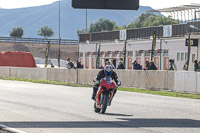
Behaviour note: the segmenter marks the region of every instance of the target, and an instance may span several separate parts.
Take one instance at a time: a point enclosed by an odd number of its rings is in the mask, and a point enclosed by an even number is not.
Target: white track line
[[[1,125],[0,123],[0,130],[1,130],[11,133],[26,133],[26,132],[18,130],[18,129],[11,128],[4,125]]]

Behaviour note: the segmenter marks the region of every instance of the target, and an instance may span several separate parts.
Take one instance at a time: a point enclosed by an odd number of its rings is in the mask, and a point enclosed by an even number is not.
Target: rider
[[[93,80],[95,84],[93,88],[93,90],[92,99],[95,100],[95,97],[98,90],[100,84],[100,80],[105,77],[110,77],[115,81],[116,85],[116,86],[120,86],[121,84],[121,83],[118,79],[118,78],[117,74],[113,71],[113,69],[111,65],[106,65],[104,69],[99,72],[96,78],[93,79]],[[114,93],[113,98],[115,94],[117,90],[117,89],[114,89]]]

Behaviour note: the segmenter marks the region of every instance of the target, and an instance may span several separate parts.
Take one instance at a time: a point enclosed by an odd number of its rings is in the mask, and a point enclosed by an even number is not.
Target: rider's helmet
[[[111,76],[111,75],[113,71],[113,69],[111,65],[106,65],[104,69],[104,70],[106,76]]]

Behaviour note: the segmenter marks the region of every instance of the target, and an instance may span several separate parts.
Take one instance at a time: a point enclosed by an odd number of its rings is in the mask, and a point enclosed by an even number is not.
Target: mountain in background
[[[24,36],[22,37],[38,38],[37,32],[40,27],[46,25],[53,29],[54,33],[55,33],[53,37],[51,38],[58,38],[58,34],[59,14],[59,2],[54,2],[54,3],[47,5],[26,8],[12,9],[0,9],[0,36],[3,37],[8,37],[13,27],[17,26],[21,26],[24,30]],[[85,9],[73,9],[71,5],[71,0],[62,0],[61,3],[61,38],[66,39],[78,39],[76,31],[82,29],[86,27],[86,13]],[[152,8],[147,6],[140,6],[139,10],[137,11],[123,10],[88,10],[88,28],[90,24],[90,23],[94,22],[98,20],[98,18],[104,18],[112,20],[110,21],[115,21],[119,26],[126,25],[128,24],[136,18],[142,13],[144,13],[148,10],[152,10]]]

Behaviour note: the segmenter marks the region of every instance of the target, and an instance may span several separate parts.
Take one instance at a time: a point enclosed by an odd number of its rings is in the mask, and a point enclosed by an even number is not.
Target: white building
[[[186,46],[186,39],[188,39],[188,34],[191,34],[190,39],[191,39],[190,43],[191,47],[190,54],[189,70],[193,71],[194,67],[193,61],[200,59],[200,55],[198,54],[200,51],[200,35],[198,31],[192,30],[190,28],[195,25],[197,29],[200,28],[200,21],[195,21],[195,22],[184,24],[163,26],[144,28],[119,31],[106,32],[94,33],[83,34],[79,35],[80,39],[79,48],[79,57],[81,62],[84,66],[85,69],[96,69],[96,62],[97,52],[100,45],[100,52],[101,50],[100,59],[100,65],[104,66],[106,60],[110,60],[116,67],[120,59],[124,59],[123,50],[125,45],[125,41],[117,41],[120,40],[127,40],[126,51],[126,69],[132,69],[132,61],[136,60],[140,64],[144,67],[145,61],[151,61],[152,40],[150,38],[156,30],[157,35],[155,53],[154,59],[153,60],[159,70],[166,70],[169,66],[169,59],[174,59],[178,71],[179,70],[183,70],[183,67],[187,60],[188,56],[188,46]]]
[[[172,38],[168,39],[162,40],[156,40],[156,50],[154,59],[154,63],[155,63],[158,69],[165,70],[169,67],[169,59],[174,59],[176,64],[177,70],[183,70],[183,67],[187,59],[188,55],[188,48],[185,44],[185,38]],[[99,45],[101,45],[100,50],[101,51],[100,58],[100,65],[104,66],[105,64],[105,60],[108,59],[116,66],[117,66],[120,59],[123,59],[123,53],[124,43],[122,40],[121,42],[115,43],[116,42],[110,43],[104,43],[98,44],[90,43],[92,44],[85,43],[81,43],[79,44],[80,56],[80,60],[86,69],[95,69],[96,67],[96,53],[98,49]],[[152,49],[152,40],[143,40],[139,41],[128,41],[127,44],[126,51],[127,49],[126,60],[126,69],[132,69],[132,61],[137,60],[137,62],[143,66],[144,66],[145,61],[149,60],[150,62],[151,56],[150,50]],[[191,47],[190,65],[189,70],[193,70],[193,61],[198,58],[198,47]],[[160,49],[160,45],[163,53],[159,53]],[[161,56],[161,61],[160,59]]]

